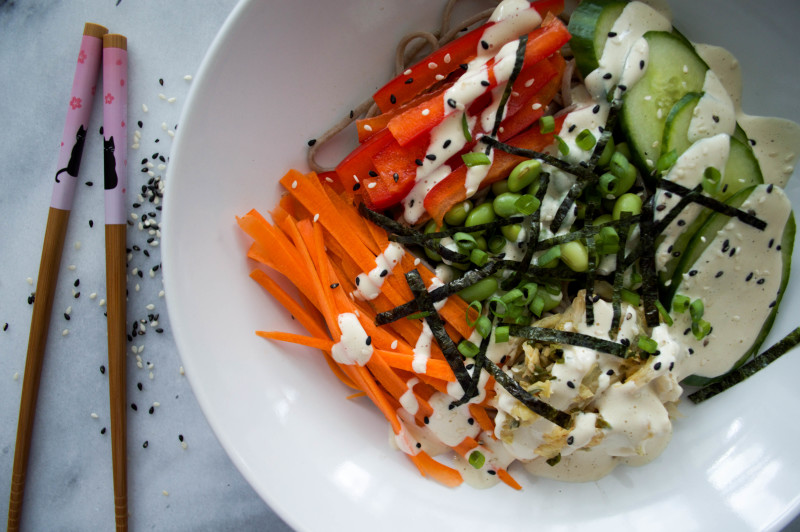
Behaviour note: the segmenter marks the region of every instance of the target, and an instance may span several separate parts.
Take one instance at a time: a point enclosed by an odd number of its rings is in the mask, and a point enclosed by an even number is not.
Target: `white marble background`
[[[142,120],[140,148],[129,150],[129,189],[136,192],[151,176],[141,172],[141,160],[157,153],[168,161],[172,139],[191,82],[183,78],[193,73],[236,0],[0,0],[0,241],[0,520],[5,519],[31,310],[28,299],[34,289],[57,155],[83,22],[92,20],[129,37],[129,125]],[[66,240],[39,397],[22,523],[25,530],[110,530],[114,524],[110,450],[109,417],[107,376],[99,371],[106,358],[105,318],[99,302],[104,296],[102,166],[100,105],[95,102],[74,208]],[[160,272],[149,273],[160,261],[159,248],[145,243],[150,234],[137,228],[142,214],[157,212],[154,203],[134,209],[135,193],[128,200],[139,218],[128,232],[129,243],[149,252],[134,251],[129,270],[129,321],[159,314],[157,327],[150,325],[130,343],[141,357],[143,369],[138,368],[136,355],[129,351],[128,399],[138,410],[128,409],[128,454],[130,522],[131,530],[291,530],[257,495],[235,469],[208,426],[184,375],[166,314]],[[155,178],[166,176],[158,161],[152,170]],[[798,519],[786,529],[800,532]],[[132,272],[136,267],[144,273],[142,278]],[[72,306],[68,321],[63,315]]]
[[[0,0],[0,279],[0,523],[5,524],[20,397],[32,308],[27,299],[34,290],[60,140],[84,21],[96,22],[127,36],[129,55],[129,209],[139,215],[155,212],[161,218],[153,203],[133,209],[136,192],[151,177],[141,171],[141,160],[158,152],[167,162],[156,161],[152,177],[165,176],[172,140],[167,130],[174,130],[191,83],[183,78],[194,73],[236,0]],[[101,134],[102,114],[98,100],[93,111],[59,277],[37,409],[22,522],[24,530],[110,530],[114,527],[107,376],[98,369],[106,362],[105,318],[99,302],[105,294]],[[128,344],[141,350],[143,369],[138,369],[136,355],[128,351],[128,402],[137,404],[137,410],[128,407],[128,455],[130,522],[131,530],[290,530],[256,494],[232,464],[208,426],[184,375],[166,314],[160,271],[148,274],[160,261],[160,248],[145,243],[149,235],[137,228],[141,217],[128,232],[128,246],[136,244],[151,255],[133,251],[128,280],[128,323],[158,313],[158,325]],[[130,149],[137,120],[142,120],[140,148]],[[141,279],[133,271],[136,267],[144,272]],[[70,321],[63,315],[71,305]]]

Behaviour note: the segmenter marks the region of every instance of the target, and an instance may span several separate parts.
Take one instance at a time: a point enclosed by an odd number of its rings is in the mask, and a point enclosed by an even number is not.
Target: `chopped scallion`
[[[503,343],[508,342],[509,338],[509,326],[499,326],[495,328],[495,343]]]
[[[638,342],[638,347],[644,351],[650,354],[654,354],[658,349],[658,345],[656,341],[646,336],[640,336]]]
[[[464,136],[467,142],[472,142],[473,139],[470,130],[467,118],[466,113],[462,113],[462,128]]]
[[[462,340],[457,347],[458,351],[466,358],[472,358],[476,356],[479,351],[479,347],[473,343],[468,340]]]
[[[479,451],[476,450],[471,452],[468,459],[470,465],[476,469],[480,469],[485,463],[485,456]]]
[[[554,132],[555,128],[555,120],[553,116],[544,116],[539,119],[540,133],[550,133]]]
[[[468,153],[462,154],[462,159],[464,163],[467,167],[471,167],[491,164],[491,160],[487,154],[479,152],[470,152]]]
[[[576,144],[581,150],[588,151],[594,147],[596,143],[596,139],[592,133],[589,129],[583,129],[576,137]]]

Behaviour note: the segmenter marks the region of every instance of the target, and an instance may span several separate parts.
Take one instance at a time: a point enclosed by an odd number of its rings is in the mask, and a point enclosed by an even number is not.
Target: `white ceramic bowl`
[[[440,2],[368,0],[288,1],[251,0],[237,6],[209,51],[187,103],[169,171],[164,219],[164,266],[170,317],[187,374],[205,414],[231,459],[256,490],[286,521],[299,530],[429,530],[598,529],[696,530],[779,529],[800,510],[800,460],[794,446],[800,438],[799,356],[789,356],[734,389],[698,407],[682,403],[683,418],[676,421],[674,439],[662,457],[644,468],[621,467],[600,482],[571,484],[520,477],[525,489],[517,493],[503,485],[484,491],[463,487],[452,490],[422,478],[408,459],[389,446],[386,421],[364,400],[345,400],[348,391],[331,375],[319,353],[293,346],[277,346],[254,336],[254,329],[300,330],[290,317],[248,278],[247,240],[237,228],[234,217],[254,207],[266,213],[279,197],[277,181],[289,167],[304,168],[306,143],[377,88],[390,74],[394,44],[406,30],[431,26]],[[792,0],[772,0],[756,3],[746,0],[674,0],[675,24],[693,40],[723,45],[740,57],[744,72],[744,108],[751,113],[782,116],[800,121],[796,51],[800,48],[800,4]],[[800,281],[794,279],[769,343],[799,324],[791,309],[800,306]],[[788,191],[795,201],[800,200],[796,176]]]

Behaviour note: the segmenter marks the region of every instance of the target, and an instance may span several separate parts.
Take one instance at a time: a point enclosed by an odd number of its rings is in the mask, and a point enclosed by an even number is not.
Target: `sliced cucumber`
[[[713,327],[711,335],[699,340],[686,330],[691,328],[691,319],[686,312],[682,314],[672,313],[675,322],[671,329],[673,335],[684,338],[683,343],[694,352],[685,363],[691,372],[708,379],[726,372],[759,349],[773,322],[775,313],[788,280],[795,228],[789,200],[780,188],[761,185],[742,190],[731,198],[727,203],[746,209],[753,209],[758,217],[767,222],[767,227],[762,231],[719,213],[713,213],[692,237],[673,278],[676,293],[688,296],[692,300],[699,298],[705,301],[705,318]],[[693,378],[692,383],[703,382]],[[671,308],[672,295],[668,301]]]
[[[670,32],[647,32],[644,36],[649,46],[649,58],[645,75],[624,95],[621,117],[621,123],[635,162],[645,174],[649,174],[654,168],[660,154],[666,120],[673,106],[688,93],[702,91],[708,66],[685,40]]]
[[[668,153],[674,149],[678,157],[692,145],[688,138],[688,133],[694,110],[703,94],[699,92],[689,92],[674,104],[666,118],[661,153]]]
[[[585,0],[578,5],[570,18],[568,28],[572,38],[570,42],[570,46],[575,58],[577,67],[584,77],[598,67],[609,32],[617,19],[627,4],[627,0]]]
[[[741,190],[764,182],[759,163],[748,144],[743,143],[734,136],[730,138],[730,149],[728,161],[725,168],[724,175],[715,198],[725,201]]]

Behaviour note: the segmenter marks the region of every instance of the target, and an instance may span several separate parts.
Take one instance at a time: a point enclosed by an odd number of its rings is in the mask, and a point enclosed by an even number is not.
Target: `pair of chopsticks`
[[[26,474],[40,379],[50,319],[68,221],[73,202],[77,179],[94,96],[100,90],[97,83],[101,62],[103,75],[102,91],[103,105],[105,223],[108,343],[108,366],[116,528],[127,531],[126,440],[125,335],[126,309],[126,218],[124,204],[127,181],[127,39],[121,35],[108,33],[107,28],[93,23],[85,23],[61,145],[39,268],[22,390],[11,485],[7,531],[19,531]]]

